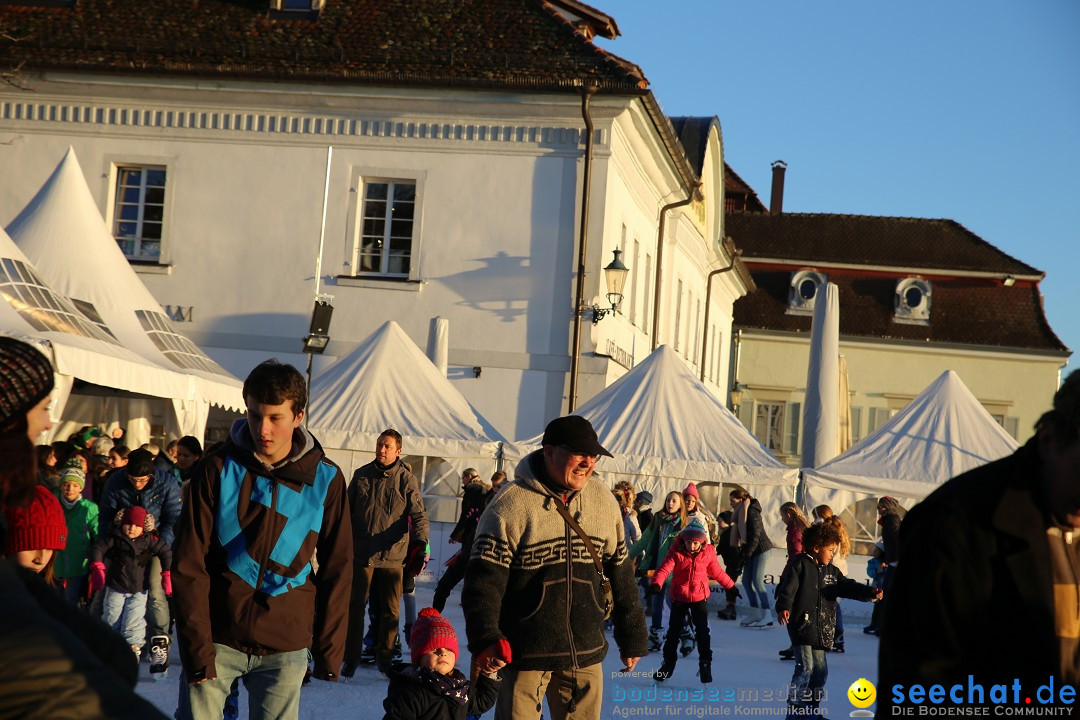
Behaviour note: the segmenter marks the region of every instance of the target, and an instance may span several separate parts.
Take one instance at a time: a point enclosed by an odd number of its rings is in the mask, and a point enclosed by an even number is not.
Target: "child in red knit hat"
[[[479,674],[474,684],[455,666],[458,653],[457,636],[451,624],[434,608],[425,608],[419,613],[413,626],[410,640],[411,664],[395,663],[390,670],[388,692],[383,704],[386,712],[383,720],[410,720],[417,718],[464,720],[467,715],[480,715],[494,706],[502,682],[497,674]]]
[[[92,594],[105,587],[102,619],[123,635],[138,659],[145,639],[146,622],[145,617],[149,583],[158,579],[149,577],[149,556],[159,557],[162,569],[159,580],[166,595],[172,595],[171,571],[172,554],[168,545],[154,534],[154,516],[140,506],[133,506],[117,512],[111,531],[93,546],[90,557],[90,588]],[[105,558],[111,558],[111,563],[106,576]]]
[[[64,514],[58,499],[44,487],[39,485],[31,502],[25,506],[4,505],[3,510],[8,526],[8,535],[5,554],[17,564],[40,574],[49,585],[54,584],[53,570],[57,552],[66,547],[67,529]]]

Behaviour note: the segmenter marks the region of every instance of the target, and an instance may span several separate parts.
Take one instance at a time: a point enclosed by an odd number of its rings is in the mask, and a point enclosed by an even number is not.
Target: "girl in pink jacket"
[[[663,649],[663,663],[653,676],[655,681],[663,682],[671,675],[676,664],[679,639],[688,614],[694,626],[699,655],[699,676],[702,683],[712,683],[711,663],[712,655],[708,622],[707,600],[710,594],[709,579],[713,579],[726,590],[734,587],[734,582],[720,566],[714,547],[708,543],[707,531],[698,519],[692,519],[676,540],[665,559],[652,578],[650,593],[662,593],[665,579],[671,574],[670,590],[672,599],[669,626]]]

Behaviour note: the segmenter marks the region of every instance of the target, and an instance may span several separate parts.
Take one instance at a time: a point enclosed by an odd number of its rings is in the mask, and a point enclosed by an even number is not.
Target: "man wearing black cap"
[[[152,453],[143,449],[137,449],[128,454],[128,463],[108,476],[99,504],[99,534],[101,539],[107,538],[117,511],[130,507],[141,506],[155,518],[156,534],[169,548],[173,546],[175,528],[181,509],[179,486],[169,475],[155,471]],[[170,613],[167,599],[159,583],[153,582],[149,586],[149,593],[146,606],[147,638],[170,636]],[[149,577],[158,577],[162,570],[159,558],[150,558]]]
[[[502,669],[504,678],[496,710],[496,720],[537,719],[545,696],[554,716],[574,720],[600,717],[603,682],[601,663],[609,650],[602,626],[608,609],[625,671],[630,671],[647,651],[647,634],[627,552],[620,509],[609,488],[592,478],[599,455],[612,456],[601,445],[589,421],[574,415],[555,419],[545,428],[541,450],[530,453],[516,467],[514,480],[500,491],[480,519],[462,594],[469,648],[481,672],[489,673]],[[578,524],[599,557],[604,572],[601,577],[583,540],[560,512],[560,506]],[[611,602],[609,606],[602,580],[610,580]]]

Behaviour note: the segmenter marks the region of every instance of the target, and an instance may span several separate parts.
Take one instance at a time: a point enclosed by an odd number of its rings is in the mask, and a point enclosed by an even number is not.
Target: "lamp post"
[[[308,355],[307,364],[307,387],[310,406],[310,391],[312,375],[313,354],[323,354],[329,342],[328,332],[333,312],[333,296],[326,294],[317,294],[308,333],[303,339],[303,352]]]

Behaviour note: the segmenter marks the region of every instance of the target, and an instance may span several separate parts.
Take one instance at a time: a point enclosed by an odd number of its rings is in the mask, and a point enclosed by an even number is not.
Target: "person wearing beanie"
[[[0,707],[9,717],[101,717],[164,720],[165,716],[133,691],[139,670],[122,638],[100,620],[67,604],[38,574],[19,565],[7,554],[9,514],[20,524],[19,513],[38,503],[58,508],[56,497],[46,501],[38,482],[33,442],[49,424],[47,395],[52,386],[52,369],[44,355],[32,346],[0,336],[0,448],[0,587],[0,657],[4,660],[0,681]],[[16,532],[20,543],[25,534],[20,530]]]
[[[425,608],[417,615],[409,642],[412,663],[395,662],[390,668],[387,695],[383,703],[385,711],[384,720],[413,720],[417,718],[428,720],[464,720],[468,716],[478,716],[494,706],[502,682],[497,673],[479,674],[474,683],[455,667],[458,651],[457,635],[451,623],[433,608]]]
[[[159,582],[166,596],[172,594],[171,571],[172,553],[168,545],[152,533],[154,529],[154,517],[142,506],[132,506],[117,512],[106,537],[94,544],[90,557],[90,593],[105,589],[103,619],[123,635],[137,658],[141,655],[146,629],[146,606],[149,583]],[[159,577],[151,577],[150,557],[158,558],[162,569]],[[110,560],[108,572],[104,562]]]
[[[54,566],[56,559],[56,552],[64,549],[67,538],[67,529],[60,501],[45,488],[38,485],[32,501],[27,506],[4,505],[4,513],[8,530],[4,551],[7,557],[19,565],[41,575],[50,584],[54,583]]]
[[[61,474],[59,486],[59,497],[68,531],[67,546],[56,555],[55,575],[64,597],[74,605],[79,606],[88,595],[87,579],[91,546],[98,536],[98,506],[82,496],[86,478],[78,468],[68,468]]]
[[[683,495],[687,514],[690,519],[698,518],[709,534],[709,541],[715,546],[718,540],[718,529],[715,516],[702,505],[699,492],[696,483],[691,481],[683,491]]]
[[[53,369],[47,357],[33,346],[10,337],[0,336],[0,438],[12,434],[25,434],[31,442],[36,442],[41,434],[52,427],[49,411],[50,393],[54,385]]]
[[[107,476],[99,498],[100,517],[99,528],[99,540],[110,535],[112,521],[119,509],[136,506],[142,507],[154,517],[156,536],[172,549],[175,535],[175,527],[180,517],[181,507],[179,484],[170,475],[157,472],[154,467],[153,456],[146,450],[139,449],[129,452],[127,464]],[[147,638],[170,635],[170,607],[159,583],[151,582],[146,604]],[[153,557],[148,571],[152,577],[157,577],[165,568]]]
[[[653,512],[651,508],[653,500],[652,494],[646,491],[640,491],[635,497],[634,504],[634,508],[637,513],[637,520],[642,533],[651,525],[653,518]]]
[[[661,683],[671,676],[678,658],[679,644],[687,618],[692,622],[699,655],[699,677],[702,683],[712,683],[711,661],[712,656],[707,603],[710,593],[709,580],[715,580],[726,590],[734,588],[734,582],[720,566],[714,547],[708,542],[708,532],[698,518],[689,520],[653,577],[649,592],[656,594],[662,592],[665,579],[670,575],[672,579],[670,587],[672,602],[668,632],[663,648],[663,663],[654,674],[654,680]],[[683,656],[690,654],[684,647]]]

